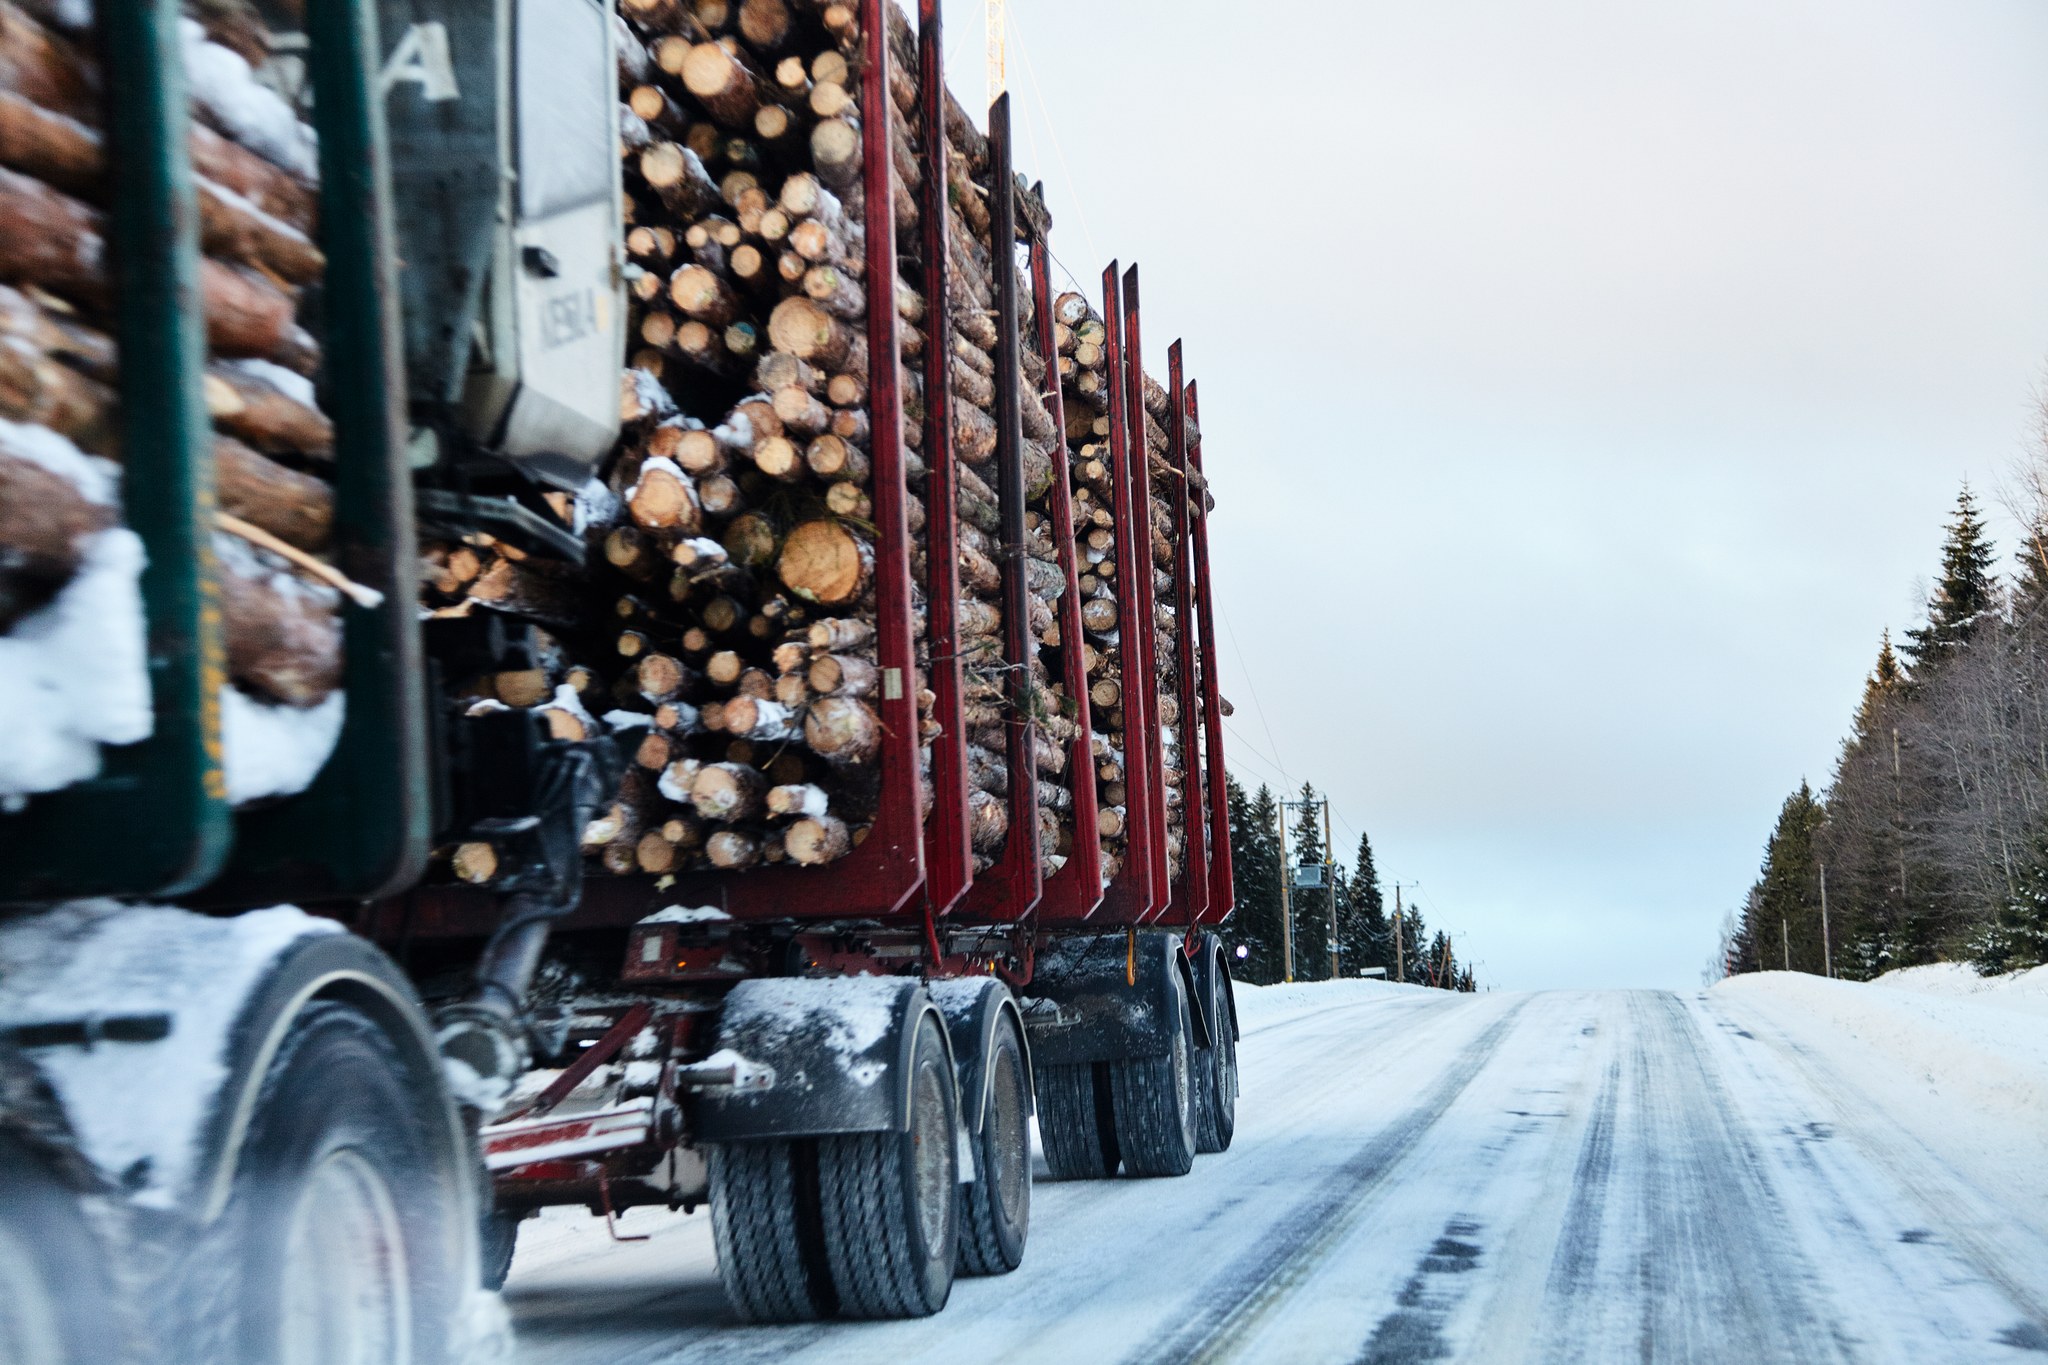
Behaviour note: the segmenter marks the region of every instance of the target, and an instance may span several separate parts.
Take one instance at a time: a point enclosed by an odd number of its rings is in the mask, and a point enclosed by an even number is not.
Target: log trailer
[[[1045,197],[1012,169],[1007,96],[978,130],[943,88],[938,0],[904,16],[890,0],[293,0],[0,0],[0,696],[17,709],[0,732],[0,1356],[10,1360],[441,1361],[473,1348],[524,1219],[545,1207],[710,1209],[722,1284],[742,1320],[921,1316],[942,1308],[955,1276],[1015,1269],[1029,1229],[1032,1115],[1055,1177],[1176,1176],[1231,1141],[1237,1087],[1231,977],[1217,934],[1233,899],[1197,399],[1175,342],[1162,385],[1141,364],[1138,270],[1105,269],[1099,305],[1054,289]],[[77,731],[60,745],[35,728],[53,714]]]

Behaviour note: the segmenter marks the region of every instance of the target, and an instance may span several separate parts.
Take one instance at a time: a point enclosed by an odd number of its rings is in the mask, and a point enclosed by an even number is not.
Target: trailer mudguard
[[[1220,1029],[1228,1028],[1232,1039],[1241,1038],[1234,998],[1234,988],[1222,942],[1215,933],[1202,933],[1189,949],[1189,955],[1200,990],[1199,994],[1209,1025],[1207,1046],[1211,1046]]]
[[[1014,1022],[1024,1053],[1025,1074],[1030,1076],[1031,1050],[1021,1011],[1011,992],[994,977],[970,977],[932,981],[926,988],[945,1019],[956,1066],[963,1126],[972,1134],[980,1134],[986,1118],[989,1084],[989,1066],[1000,1024],[1006,1017]],[[1035,1112],[1035,1096],[1027,1095],[1028,1112]]]
[[[762,1088],[713,1087],[701,1092],[691,1116],[694,1137],[699,1141],[725,1142],[909,1129],[911,1057],[919,1024],[928,1015],[936,1021],[952,1062],[950,1037],[944,1017],[915,978],[857,976],[842,978],[759,978],[739,982],[725,998],[718,1031],[719,1049],[772,1072],[772,1083]]]
[[[1200,1045],[1207,1035],[1191,968],[1177,933],[1119,931],[1108,935],[1071,937],[1039,950],[1023,1013],[1035,1065],[1059,1065],[1169,1055],[1172,1029],[1192,1029]]]
[[[0,1035],[33,1064],[61,1105],[79,1155],[138,1206],[178,1213],[201,1225],[216,1220],[228,1202],[246,1132],[271,1061],[300,1013],[316,999],[348,1003],[378,1024],[395,1045],[409,1085],[434,1098],[432,1111],[447,1116],[436,1141],[439,1172],[473,1213],[473,1152],[446,1091],[437,1050],[410,983],[380,950],[333,923],[285,906],[222,919],[164,907],[127,907],[100,901],[77,903],[0,924]]]

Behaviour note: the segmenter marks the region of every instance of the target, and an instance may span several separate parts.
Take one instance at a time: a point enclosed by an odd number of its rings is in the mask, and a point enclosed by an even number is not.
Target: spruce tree
[[[1339,912],[1339,935],[1343,975],[1353,978],[1363,969],[1383,966],[1391,979],[1393,967],[1391,933],[1369,836],[1361,834],[1355,865],[1345,877]]]
[[[1995,578],[1991,570],[1996,556],[1974,496],[1966,482],[1958,495],[1954,517],[1949,523],[1943,549],[1941,574],[1929,602],[1927,625],[1909,629],[1906,650],[1914,672],[1949,661],[1968,644],[1982,621],[1997,605]]]
[[[1418,904],[1410,900],[1405,902],[1400,914],[1400,933],[1406,981],[1410,983],[1426,982],[1427,978],[1417,965],[1426,956],[1429,942],[1428,930]]]
[[[1766,970],[1785,969],[1789,957],[1790,970],[1819,974],[1823,970],[1822,923],[1819,900],[1819,863],[1816,854],[1816,835],[1825,819],[1825,811],[1805,781],[1787,798],[1768,842],[1754,912],[1758,919],[1761,964]]]
[[[1452,989],[1456,980],[1457,966],[1454,949],[1445,931],[1437,930],[1430,942],[1420,972],[1415,979],[1440,989]]]
[[[1245,946],[1248,955],[1233,964],[1233,971],[1242,979],[1258,984],[1271,984],[1282,979],[1280,919],[1280,861],[1276,827],[1277,804],[1270,790],[1262,784],[1255,796],[1249,797],[1234,777],[1227,777],[1227,807],[1230,821],[1235,909],[1226,931],[1235,946]]]
[[[2048,829],[2042,829],[2031,842],[2026,860],[2013,878],[2014,888],[2004,905],[1998,908],[1988,925],[1969,943],[1971,957],[1981,975],[1992,975],[2032,968],[2048,962]]]

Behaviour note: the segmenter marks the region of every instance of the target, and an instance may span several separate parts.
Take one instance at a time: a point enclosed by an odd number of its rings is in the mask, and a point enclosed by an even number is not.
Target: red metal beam
[[[1132,432],[1125,375],[1124,315],[1118,266],[1112,261],[1103,278],[1103,309],[1110,426],[1109,439],[1115,541],[1124,740],[1123,755],[1126,793],[1124,854],[1117,874],[1105,892],[1100,918],[1111,924],[1143,923],[1164,899],[1163,885],[1155,898],[1150,822],[1146,804],[1149,759],[1144,737],[1145,713],[1142,702],[1150,662],[1140,610],[1141,592],[1149,592],[1149,527],[1140,525],[1129,450]]]
[[[1204,769],[1207,791],[1206,811],[1210,829],[1209,898],[1200,922],[1213,925],[1227,919],[1234,906],[1234,884],[1223,745],[1223,719],[1218,671],[1213,592],[1208,546],[1209,513],[1202,461],[1197,385],[1190,381],[1185,394],[1185,421],[1196,433],[1187,450],[1191,482],[1201,483],[1203,495],[1192,499],[1192,572],[1197,604],[1204,717]]]
[[[1169,460],[1174,476],[1171,508],[1173,530],[1178,716],[1175,727],[1182,775],[1180,787],[1183,831],[1183,873],[1176,883],[1166,918],[1177,924],[1198,925],[1209,901],[1208,841],[1203,797],[1196,658],[1196,628],[1190,553],[1191,511],[1185,414],[1182,343],[1178,339],[1168,348]]]
[[[957,473],[954,461],[950,371],[953,327],[947,295],[949,215],[943,197],[947,180],[948,139],[943,135],[944,94],[941,14],[938,0],[919,0],[920,109],[925,132],[920,217],[927,338],[922,361],[926,411],[922,445],[926,463],[927,629],[930,686],[935,696],[934,718],[940,732],[932,746],[933,807],[927,830],[927,901],[933,916],[944,915],[958,902],[973,878],[966,819],[968,796],[958,635]]]
[[[1085,633],[1080,618],[1078,555],[1072,509],[1071,472],[1054,329],[1049,245],[1035,232],[1030,240],[1030,268],[1039,351],[1047,360],[1043,399],[1058,435],[1052,454],[1053,483],[1050,495],[1053,536],[1065,585],[1056,611],[1064,665],[1064,684],[1078,732],[1068,751],[1067,772],[1072,794],[1073,840],[1065,865],[1046,881],[1037,916],[1040,923],[1086,921],[1103,901],[1102,863],[1092,737],[1093,722],[1084,650]]]
[[[1156,648],[1156,598],[1153,590],[1152,495],[1149,448],[1145,437],[1138,267],[1134,264],[1124,272],[1123,305],[1125,314],[1123,383],[1126,393],[1126,457],[1130,472],[1139,593],[1135,603],[1140,620],[1139,643],[1143,661],[1138,692],[1143,718],[1139,735],[1147,756],[1143,802],[1149,829],[1147,851],[1151,863],[1148,920],[1163,914],[1169,899],[1169,869]],[[1125,681],[1127,736],[1132,692],[1128,672]],[[1130,658],[1130,629],[1122,634],[1126,659]]]

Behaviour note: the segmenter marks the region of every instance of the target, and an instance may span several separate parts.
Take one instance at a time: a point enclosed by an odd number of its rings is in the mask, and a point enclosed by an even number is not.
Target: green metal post
[[[0,816],[0,901],[95,895],[174,895],[205,883],[224,861],[232,835],[221,760],[218,690],[224,678],[219,602],[212,555],[214,496],[209,424],[201,383],[204,348],[198,278],[197,208],[187,148],[188,121],[177,0],[101,0],[98,8],[114,194],[109,222],[123,412],[125,518],[148,554],[140,585],[148,624],[148,668],[155,719],[153,735],[137,744],[107,748],[100,777],[30,800],[23,812]]]

